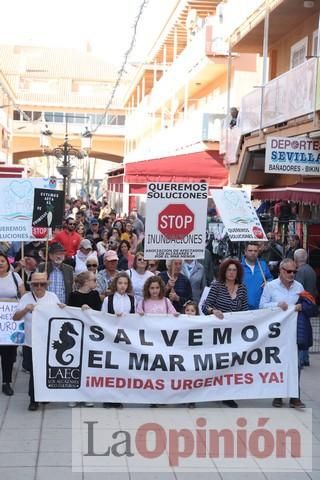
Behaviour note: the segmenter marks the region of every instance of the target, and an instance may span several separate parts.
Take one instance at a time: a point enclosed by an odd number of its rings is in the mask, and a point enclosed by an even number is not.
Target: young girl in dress
[[[135,313],[135,302],[134,297],[132,294],[132,284],[130,278],[125,272],[121,272],[116,274],[111,283],[110,288],[111,293],[104,299],[101,310],[103,312],[120,316],[127,313]]]
[[[153,314],[172,314],[177,316],[179,314],[174,307],[171,302],[165,295],[165,285],[162,279],[158,276],[152,276],[146,280],[143,290],[143,299],[138,303],[137,308],[137,313],[142,314],[146,313]]]

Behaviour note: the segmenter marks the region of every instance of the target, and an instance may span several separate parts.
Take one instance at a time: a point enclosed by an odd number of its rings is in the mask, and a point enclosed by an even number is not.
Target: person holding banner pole
[[[279,277],[265,285],[260,302],[260,308],[272,308],[279,307],[285,312],[290,305],[295,305],[295,311],[298,312],[297,327],[298,359],[298,372],[299,394],[299,398],[290,398],[289,407],[301,409],[306,407],[300,398],[300,374],[303,356],[303,350],[312,345],[312,338],[303,338],[301,341],[301,337],[310,337],[310,330],[312,335],[312,331],[310,323],[310,318],[314,313],[314,303],[308,299],[303,298],[305,293],[302,284],[294,279],[297,269],[295,262],[290,258],[285,258],[280,264]],[[273,398],[272,407],[280,408],[284,405],[282,398]],[[308,295],[312,298],[311,294]]]
[[[247,290],[245,286],[242,282],[243,274],[243,269],[241,263],[237,260],[230,258],[222,262],[219,269],[218,281],[213,283],[212,284],[206,300],[202,306],[202,310],[205,315],[214,315],[220,319],[224,319],[224,313],[231,312],[244,311],[248,311],[248,301]],[[234,400],[224,400],[222,403],[232,408],[237,408],[238,406]]]
[[[25,288],[22,280],[18,273],[11,271],[9,260],[6,255],[0,253],[0,287],[1,297],[4,299],[20,298],[25,292]],[[17,346],[7,345],[0,345],[0,350],[2,374],[2,392],[8,396],[12,396],[14,392],[11,386],[13,366],[16,360],[17,350]]]
[[[33,366],[32,355],[32,313],[37,304],[43,303],[47,306],[54,304],[64,306],[53,292],[48,292],[47,289],[49,283],[47,273],[43,273],[35,272],[30,281],[30,285],[31,291],[26,293],[20,300],[13,316],[13,320],[16,321],[24,320],[25,330],[25,343],[24,362],[30,374],[29,385],[29,391],[30,403],[28,409],[30,411],[34,411],[38,410],[39,406],[38,402],[35,401],[34,392]]]

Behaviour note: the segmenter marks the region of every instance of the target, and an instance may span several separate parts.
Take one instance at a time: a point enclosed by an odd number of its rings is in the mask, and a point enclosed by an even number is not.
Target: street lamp
[[[57,157],[56,158],[62,163],[57,166],[57,171],[63,176],[63,188],[65,199],[70,196],[70,182],[73,171],[75,167],[72,163],[73,158],[84,159],[87,155],[91,148],[92,135],[87,126],[81,136],[81,148],[77,148],[71,145],[68,140],[68,115],[66,115],[66,125],[64,143],[54,148],[50,148],[52,133],[46,124],[40,133],[40,145],[45,155]]]

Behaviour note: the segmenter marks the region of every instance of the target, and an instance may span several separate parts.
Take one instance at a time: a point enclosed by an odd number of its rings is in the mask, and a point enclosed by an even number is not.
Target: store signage
[[[148,184],[146,212],[145,245],[144,255],[146,259],[199,259],[204,258],[205,249],[208,187],[206,183],[172,183],[156,182]]]
[[[265,173],[280,174],[307,175],[311,175],[320,176],[320,139],[312,139],[305,137],[268,137],[266,144]]]

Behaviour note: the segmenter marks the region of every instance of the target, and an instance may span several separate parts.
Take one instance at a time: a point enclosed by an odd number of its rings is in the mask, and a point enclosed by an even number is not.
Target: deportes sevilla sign
[[[145,249],[144,254],[146,259],[189,259],[204,258],[206,223],[208,188],[206,183],[149,183],[147,194],[146,224],[145,241]]]

